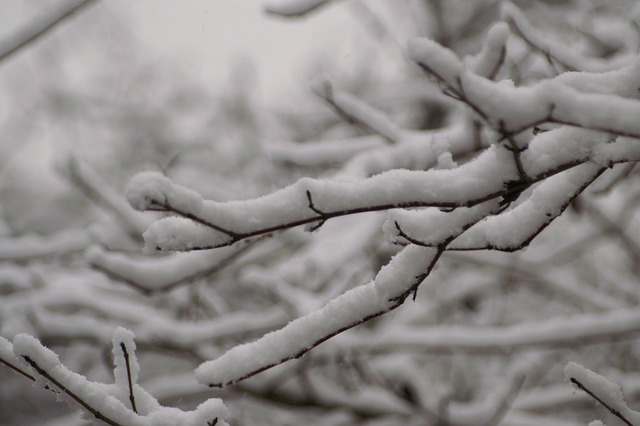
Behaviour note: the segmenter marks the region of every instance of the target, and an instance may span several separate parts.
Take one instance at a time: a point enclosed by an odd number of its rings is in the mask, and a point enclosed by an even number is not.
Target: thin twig
[[[129,398],[132,408],[135,413],[138,413],[137,409],[134,395],[132,378],[130,364],[129,355],[124,342],[120,342],[120,346],[122,350],[126,366],[128,383],[129,391]]]
[[[610,412],[617,417],[627,425],[630,426],[635,426],[627,419],[617,410],[610,406],[597,395],[586,387],[581,382],[576,379],[572,377],[570,380],[573,383],[580,389],[586,393],[607,409]]]
[[[81,398],[54,378],[46,371],[40,367],[37,363],[27,356],[23,356],[26,362],[40,374],[55,386],[74,400],[98,419],[112,426],[123,426],[102,414],[91,406]]]

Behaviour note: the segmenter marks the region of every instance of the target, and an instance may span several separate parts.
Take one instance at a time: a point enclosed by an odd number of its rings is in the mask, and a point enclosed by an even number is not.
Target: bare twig
[[[133,387],[130,364],[129,355],[125,345],[122,341],[120,344],[122,350],[127,372],[128,385],[129,389],[129,398],[132,408],[135,413],[138,413],[136,405]]]
[[[604,407],[615,416],[617,417],[628,426],[635,426],[627,419],[617,410],[610,406],[597,395],[586,387],[581,382],[576,379],[572,377],[570,381],[574,384],[580,389],[586,393]]]

